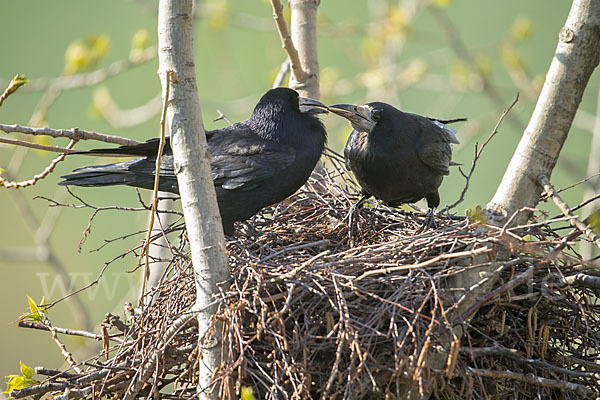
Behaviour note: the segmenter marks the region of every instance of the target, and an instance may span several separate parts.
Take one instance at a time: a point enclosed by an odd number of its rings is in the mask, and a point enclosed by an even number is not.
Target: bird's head
[[[264,94],[255,107],[253,114],[275,114],[283,112],[299,112],[303,114],[309,114],[328,113],[328,107],[324,104],[314,99],[302,97],[293,89],[282,87],[278,87],[269,90]]]
[[[349,121],[353,129],[359,132],[365,132],[370,133],[380,121],[382,117],[387,111],[386,105],[388,104],[375,102],[363,105],[345,104],[337,104],[329,106],[329,111],[345,118]]]
[[[281,87],[268,90],[258,102],[248,122],[262,138],[298,145],[312,140],[316,146],[322,146],[326,139],[326,131],[320,120],[315,115],[328,112],[328,106],[316,100],[299,96],[298,92],[292,89]]]

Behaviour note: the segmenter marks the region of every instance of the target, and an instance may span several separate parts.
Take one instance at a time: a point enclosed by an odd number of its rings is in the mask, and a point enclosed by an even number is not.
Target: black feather
[[[326,131],[320,120],[311,113],[300,111],[298,93],[288,88],[276,88],[268,91],[259,101],[249,119],[218,130],[207,131],[207,142],[211,156],[211,169],[224,230],[227,235],[233,235],[233,222],[246,220],[263,208],[278,202],[291,195],[305,183],[321,155],[326,141]],[[124,185],[152,189],[154,185],[155,162],[159,143],[159,139],[152,139],[136,146],[122,146],[111,149],[96,149],[80,153],[125,154],[146,157],[141,159],[119,163],[81,168],[68,175],[63,176],[64,180],[59,185],[95,186]],[[159,190],[178,193],[178,185],[173,166],[173,155],[168,137],[161,161]]]

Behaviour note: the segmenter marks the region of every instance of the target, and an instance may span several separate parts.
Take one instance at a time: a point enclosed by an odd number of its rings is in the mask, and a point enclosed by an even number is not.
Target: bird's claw
[[[349,237],[352,242],[355,235],[354,234],[356,228],[358,224],[358,218],[359,218],[360,208],[364,203],[370,196],[368,195],[363,195],[359,201],[350,207],[350,210],[348,216],[348,223]]]
[[[351,240],[355,237],[354,233],[357,226],[357,217],[356,213],[359,212],[355,203],[355,205],[351,206],[348,216],[348,229],[349,237]]]
[[[420,232],[424,231],[426,229],[433,229],[437,228],[437,223],[435,219],[435,208],[430,208],[427,213],[422,226],[420,230]]]

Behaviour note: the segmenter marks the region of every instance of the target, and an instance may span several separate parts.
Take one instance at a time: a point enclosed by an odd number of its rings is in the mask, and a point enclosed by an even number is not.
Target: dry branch
[[[302,66],[297,49],[295,47],[290,34],[284,17],[282,12],[283,6],[279,0],[271,0],[271,3],[273,11],[273,16],[282,42],[282,46],[288,55],[289,59],[289,62],[293,76],[297,81],[301,82],[305,80],[305,73]]]
[[[542,174],[538,177],[538,181],[545,191],[547,196],[551,197],[554,202],[566,217],[570,217],[570,223],[584,234],[594,243],[600,248],[600,237],[586,224],[575,217],[570,208],[557,193],[546,176]]]
[[[0,129],[6,133],[18,132],[35,136],[41,135],[55,137],[53,138],[64,137],[74,140],[94,140],[122,145],[133,145],[140,144],[140,142],[130,139],[82,130],[78,128],[66,129],[37,128],[18,125],[10,125],[0,124]]]
[[[416,379],[413,393],[432,388],[441,399],[463,399],[466,386],[476,400],[486,398],[485,393],[497,393],[497,399],[514,399],[513,383],[518,380],[521,397],[558,398],[564,390],[586,394],[600,391],[600,367],[596,355],[586,351],[600,341],[600,303],[594,295],[595,288],[574,284],[582,270],[576,269],[578,256],[570,246],[562,250],[570,256],[550,261],[547,256],[564,238],[561,233],[569,218],[558,218],[504,229],[504,235],[533,236],[540,251],[532,252],[524,247],[504,248],[497,231],[478,232],[477,225],[462,217],[437,216],[438,229],[421,230],[424,214],[408,213],[383,206],[361,209],[355,247],[348,243],[347,208],[358,199],[358,191],[348,177],[341,160],[333,154],[327,154],[329,169],[319,180],[326,183],[327,191],[314,191],[309,184],[288,200],[257,215],[252,225],[262,233],[257,236],[240,236],[227,244],[232,276],[229,287],[223,286],[215,301],[220,305],[215,321],[223,321],[224,345],[232,357],[213,376],[223,399],[238,399],[240,386],[252,387],[258,398],[269,400],[285,398],[327,399],[400,397],[399,388],[410,379]],[[76,385],[79,375],[49,377],[29,394],[67,381],[69,390],[86,390],[122,398],[127,389],[131,399],[157,395],[175,399],[193,396],[196,392],[199,330],[195,323],[177,324],[195,302],[194,278],[184,236],[175,231],[171,234],[173,258],[159,285],[151,290],[155,300],[137,316],[132,316],[129,328],[110,334],[124,343],[109,349],[109,361],[103,359],[104,351],[85,366],[85,375],[110,370],[103,378]],[[474,263],[480,251],[486,254],[485,266],[494,269],[499,282],[477,305],[479,313],[468,322],[451,316],[458,303],[448,303],[449,293],[463,290],[446,287],[448,278],[483,265]],[[447,343],[452,345],[452,364],[436,370],[427,361],[431,354]],[[459,339],[451,329],[460,322],[465,332]],[[497,252],[510,252],[509,261],[494,260]],[[514,375],[489,377],[497,371],[511,371]],[[53,386],[55,394],[65,394],[65,386]]]

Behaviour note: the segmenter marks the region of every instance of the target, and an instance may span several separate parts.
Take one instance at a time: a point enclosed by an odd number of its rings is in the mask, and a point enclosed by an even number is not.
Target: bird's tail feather
[[[59,185],[64,186],[70,185],[91,187],[96,186],[126,185],[134,183],[136,179],[135,175],[127,171],[124,164],[129,164],[127,163],[120,163],[116,164],[112,164],[86,167],[74,170],[73,173],[60,177],[66,180],[58,183]]]
[[[444,124],[450,124],[458,122],[463,122],[469,120],[466,118],[461,118],[445,120],[428,117],[429,119],[440,122]]]

